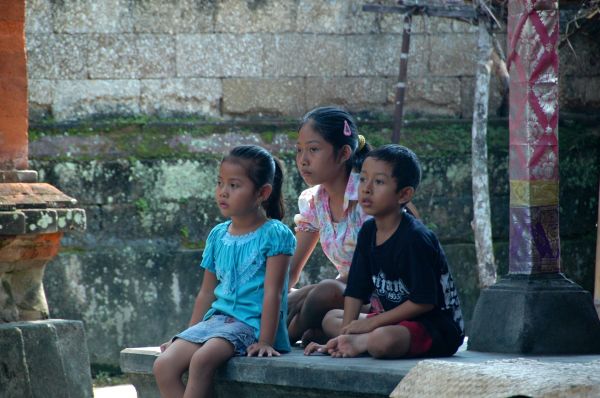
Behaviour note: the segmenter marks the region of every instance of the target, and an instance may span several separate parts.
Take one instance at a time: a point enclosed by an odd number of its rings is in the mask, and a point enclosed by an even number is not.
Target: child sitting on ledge
[[[344,310],[330,310],[322,322],[323,330],[331,338],[324,346],[313,342],[304,349],[306,355],[316,352],[326,353],[334,357],[353,357],[366,353],[376,358],[388,358],[446,356],[452,356],[462,343],[464,336],[464,326],[457,293],[444,252],[435,234],[414,217],[405,211],[405,205],[412,199],[421,177],[421,168],[417,157],[411,150],[399,145],[386,145],[367,154],[360,174],[359,187],[359,202],[365,212],[374,218],[365,222],[359,233],[345,291]],[[371,300],[371,314],[360,314],[361,305]]]

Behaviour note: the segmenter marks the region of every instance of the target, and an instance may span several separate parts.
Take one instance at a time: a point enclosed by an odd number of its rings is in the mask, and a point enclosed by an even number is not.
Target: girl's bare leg
[[[346,285],[341,282],[336,280],[324,280],[319,283],[308,293],[299,313],[294,321],[294,327],[293,334],[290,332],[290,339],[294,338],[299,339],[309,329],[321,329],[321,323],[326,313],[330,310],[343,308],[344,299],[343,294]]]
[[[205,343],[200,350],[197,350],[192,357],[190,363],[188,381],[184,396],[184,398],[203,398],[213,396],[214,379],[214,375],[217,369],[234,355],[234,346],[228,341],[221,338],[212,338]]]
[[[291,344],[294,344],[301,338],[304,331],[298,328],[298,324],[299,314],[304,304],[306,298],[308,294],[316,285],[307,285],[288,294],[288,318],[287,320],[288,332]]]
[[[183,373],[188,369],[191,359],[196,351],[202,347],[201,345],[189,342],[181,339],[177,339],[156,359],[153,366],[153,371],[162,397],[170,397],[180,398],[184,396],[185,386],[182,380]]]

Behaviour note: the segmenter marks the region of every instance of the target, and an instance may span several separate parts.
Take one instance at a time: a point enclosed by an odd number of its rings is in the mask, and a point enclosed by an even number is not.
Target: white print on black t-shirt
[[[395,280],[387,280],[384,272],[380,271],[377,275],[373,275],[372,279],[378,296],[386,299],[392,302],[403,302],[410,292],[406,287],[401,279]]]
[[[457,290],[455,286],[452,278],[449,272],[445,272],[447,273],[442,274],[440,280],[444,294],[444,306],[440,309],[445,310],[452,310],[454,322],[458,324],[463,331],[464,329],[464,323],[460,307],[458,295]]]

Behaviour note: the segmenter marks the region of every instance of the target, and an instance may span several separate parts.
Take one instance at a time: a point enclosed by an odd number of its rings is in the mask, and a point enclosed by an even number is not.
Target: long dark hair
[[[271,194],[262,204],[268,218],[280,220],[284,217],[285,211],[282,192],[283,176],[283,171],[280,161],[265,149],[259,146],[252,145],[235,146],[222,161],[231,161],[236,162],[244,167],[248,177],[253,183],[257,190],[266,184],[271,184],[272,188]]]
[[[353,170],[358,172],[361,170],[362,164],[367,154],[372,148],[366,141],[362,148],[359,148],[358,129],[355,120],[351,114],[344,110],[336,107],[318,107],[308,112],[302,119],[298,131],[309,122],[312,127],[324,140],[332,145],[334,149],[334,155],[337,156],[339,152],[344,145],[348,145],[352,150],[352,154],[346,163],[348,173]],[[351,134],[349,135],[344,135],[344,121],[348,124]]]

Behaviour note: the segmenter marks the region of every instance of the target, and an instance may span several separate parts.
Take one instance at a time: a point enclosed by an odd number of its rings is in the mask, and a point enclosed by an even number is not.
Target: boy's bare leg
[[[354,334],[342,335],[329,341],[326,346],[327,350],[332,357],[354,357],[367,352],[374,358],[399,358],[405,356],[408,352],[410,348],[410,332],[406,327],[397,325],[391,325],[378,328],[369,333],[361,334]]]
[[[326,336],[330,339],[336,337],[340,335],[343,322],[343,317],[344,313],[343,310],[335,309],[328,312],[325,317],[322,324],[322,329]],[[360,312],[358,319],[365,319],[368,314]],[[360,311],[368,310],[368,306],[363,306]]]
[[[323,331],[328,338],[332,338],[338,336],[340,332],[343,321],[343,310],[339,309],[335,309],[328,312],[325,316],[322,323],[322,327]]]
[[[185,391],[184,398],[203,397],[208,397],[213,396],[214,375],[217,368],[235,355],[233,344],[226,340],[221,338],[213,338],[209,340],[192,356],[189,369],[188,383]]]

